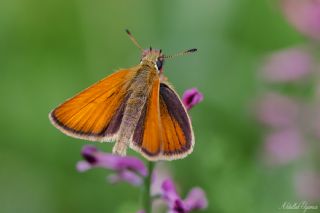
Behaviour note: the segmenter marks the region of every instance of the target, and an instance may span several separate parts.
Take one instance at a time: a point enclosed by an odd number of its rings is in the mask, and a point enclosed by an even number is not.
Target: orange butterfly
[[[194,136],[190,119],[185,108],[177,94],[171,86],[164,79],[166,78],[162,75],[164,59],[174,57],[172,56],[166,56],[159,50],[148,49],[144,50],[137,42],[127,29],[128,36],[138,48],[142,50],[142,56],[140,64],[134,67],[127,69],[121,69],[91,86],[65,102],[50,112],[49,117],[53,125],[66,134],[73,137],[93,141],[116,141],[113,149],[113,153],[124,156],[128,146],[140,153],[148,159],[153,161],[160,160],[170,160],[182,158],[192,152],[194,144]],[[195,49],[191,49],[184,52],[179,53],[173,56],[181,55],[197,51]]]

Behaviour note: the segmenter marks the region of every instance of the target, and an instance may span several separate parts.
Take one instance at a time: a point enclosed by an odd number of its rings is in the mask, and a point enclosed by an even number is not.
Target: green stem
[[[154,163],[149,161],[148,164],[148,175],[145,179],[144,184],[144,189],[143,202],[145,213],[152,213],[152,206],[151,191],[151,180],[154,167],[155,164]]]

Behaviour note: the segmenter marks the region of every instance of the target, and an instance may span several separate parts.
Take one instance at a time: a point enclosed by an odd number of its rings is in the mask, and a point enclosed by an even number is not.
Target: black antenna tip
[[[126,33],[129,35],[131,35],[131,32],[127,29],[125,29]]]
[[[188,53],[196,52],[198,50],[195,48],[191,49],[190,49],[185,52],[189,52]]]
[[[162,49],[160,49],[159,53],[160,51],[160,55],[162,53]]]
[[[152,51],[152,47],[150,45],[150,51]]]

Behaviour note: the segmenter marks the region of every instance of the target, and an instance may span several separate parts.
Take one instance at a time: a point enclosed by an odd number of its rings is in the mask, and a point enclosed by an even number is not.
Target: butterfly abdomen
[[[157,73],[155,69],[148,66],[143,66],[143,64],[137,72],[137,74],[129,88],[131,94],[127,102],[123,115],[122,121],[121,123],[117,141],[112,151],[117,154],[124,155],[126,154],[126,149],[129,144],[130,139],[132,136],[139,120],[141,116],[141,113],[146,104],[146,101],[150,93],[151,89],[153,85],[152,82],[154,82],[155,78],[159,78]]]

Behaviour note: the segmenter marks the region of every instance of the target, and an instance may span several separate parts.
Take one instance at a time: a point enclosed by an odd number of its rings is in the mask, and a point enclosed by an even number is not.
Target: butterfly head
[[[160,50],[154,49],[153,49],[151,47],[148,49],[146,49],[142,52],[141,63],[151,63],[156,69],[159,73],[162,72],[164,61],[164,56],[161,49]]]
[[[168,56],[163,54],[161,50],[149,48],[150,49],[143,49],[132,35],[129,30],[126,30],[126,32],[132,41],[142,52],[141,63],[150,64],[155,67],[158,72],[161,73],[163,69],[164,59],[171,58],[195,52],[198,50],[194,48],[181,52],[180,52],[174,55]]]

